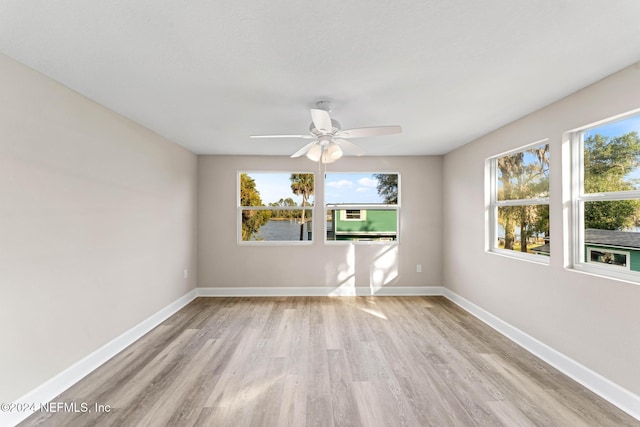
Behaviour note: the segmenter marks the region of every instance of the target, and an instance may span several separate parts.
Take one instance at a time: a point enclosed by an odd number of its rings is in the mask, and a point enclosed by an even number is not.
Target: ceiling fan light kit
[[[313,144],[308,150],[306,154],[306,157],[315,162],[319,161],[321,159],[322,155],[322,149],[319,145],[315,144]]]
[[[332,163],[342,157],[345,152],[358,156],[365,154],[363,149],[344,138],[356,138],[397,134],[402,132],[401,126],[380,126],[341,130],[340,123],[328,115],[331,110],[328,101],[320,101],[315,105],[319,108],[311,109],[312,122],[309,127],[310,136],[306,135],[254,135],[250,138],[315,138],[316,140],[304,146],[293,154],[292,158],[299,157],[306,154],[306,157],[315,162]]]

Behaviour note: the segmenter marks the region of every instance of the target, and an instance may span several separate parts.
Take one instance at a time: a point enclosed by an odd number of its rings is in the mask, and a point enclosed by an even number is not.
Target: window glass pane
[[[498,237],[496,245],[497,248],[510,250],[518,252],[525,252],[548,256],[550,254],[549,219],[549,205],[531,205],[527,206],[498,206],[498,228],[497,233]]]
[[[595,201],[585,202],[583,212],[585,229],[613,230],[624,231],[640,231],[640,200],[617,200],[615,201]]]
[[[240,207],[260,207],[264,209],[241,209],[241,219],[240,224],[242,241],[290,241],[311,240],[311,219],[312,209],[291,209],[297,207],[309,207],[314,205],[314,175],[309,173],[242,172],[240,176],[240,190],[239,199]]]
[[[397,240],[397,210],[393,209],[364,209],[360,210],[344,209],[333,209],[327,211],[327,240],[346,241],[344,240],[359,241],[393,241]],[[358,212],[357,217],[354,212]]]
[[[325,200],[327,204],[398,204],[399,196],[399,189],[398,174],[354,173],[327,173],[325,180]]]
[[[312,240],[312,210],[308,209],[288,211],[282,211],[292,215],[292,218],[285,218],[278,216],[275,210],[268,209],[266,210],[242,210],[242,221],[243,225],[242,240],[245,241],[308,241]]]
[[[583,207],[584,223],[584,255],[587,263],[596,263],[625,268],[632,271],[640,271],[640,200],[619,200],[614,201],[593,201],[585,202]]]
[[[314,202],[314,175],[311,173],[288,173],[256,172],[246,172],[240,174],[241,183],[240,187],[240,199],[241,206],[313,206]]]
[[[497,168],[496,172],[497,180],[497,200],[501,201],[506,200],[512,200],[549,197],[549,145],[545,144],[516,153],[497,158]]]
[[[392,173],[327,173],[325,177],[326,223],[326,237],[328,241],[396,241],[398,237],[398,214],[397,207],[400,198],[399,175]]]
[[[595,201],[585,202],[583,207],[584,221],[584,252],[586,263],[606,264],[612,266],[621,267],[633,271],[640,271],[640,200],[619,200],[614,201]]]
[[[584,188],[584,193],[593,193],[636,190],[640,190],[640,115],[586,130],[583,134]]]

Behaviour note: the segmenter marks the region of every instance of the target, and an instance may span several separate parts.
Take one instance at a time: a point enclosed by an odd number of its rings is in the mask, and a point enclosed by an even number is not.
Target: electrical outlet
[[[188,269],[184,269],[184,277],[185,279],[188,278]]]
[[[421,273],[422,271],[422,266],[421,264],[417,264],[416,268],[416,272]]]

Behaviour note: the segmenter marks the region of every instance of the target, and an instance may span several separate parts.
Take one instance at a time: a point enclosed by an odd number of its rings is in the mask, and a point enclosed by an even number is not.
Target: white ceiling
[[[278,0],[109,0],[0,0],[0,51],[199,154],[251,154],[288,155],[308,141],[304,140],[251,140],[249,134],[306,134],[310,121],[309,109],[319,100],[332,100],[333,115],[346,128],[381,125],[402,125],[404,134],[356,140],[371,155],[433,155],[447,152],[640,60],[640,0],[334,0],[312,1]]]

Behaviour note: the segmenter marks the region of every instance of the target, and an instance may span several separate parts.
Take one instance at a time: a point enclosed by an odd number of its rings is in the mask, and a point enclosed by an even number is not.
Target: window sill
[[[585,263],[579,263],[565,268],[573,272],[585,274],[599,278],[619,281],[635,285],[640,285],[640,272],[636,272],[620,270],[615,270],[599,266],[588,265]]]
[[[512,251],[508,250],[498,249],[491,249],[486,251],[486,253],[519,260],[528,262],[536,264],[548,266],[550,262],[550,257],[541,255],[537,255]]]
[[[330,246],[339,246],[352,245],[356,245],[387,246],[399,245],[399,241],[377,241],[355,240],[343,240],[339,241],[329,240],[325,240],[325,245]]]
[[[311,246],[315,243],[312,241],[239,241],[238,246],[252,247],[269,246]]]

